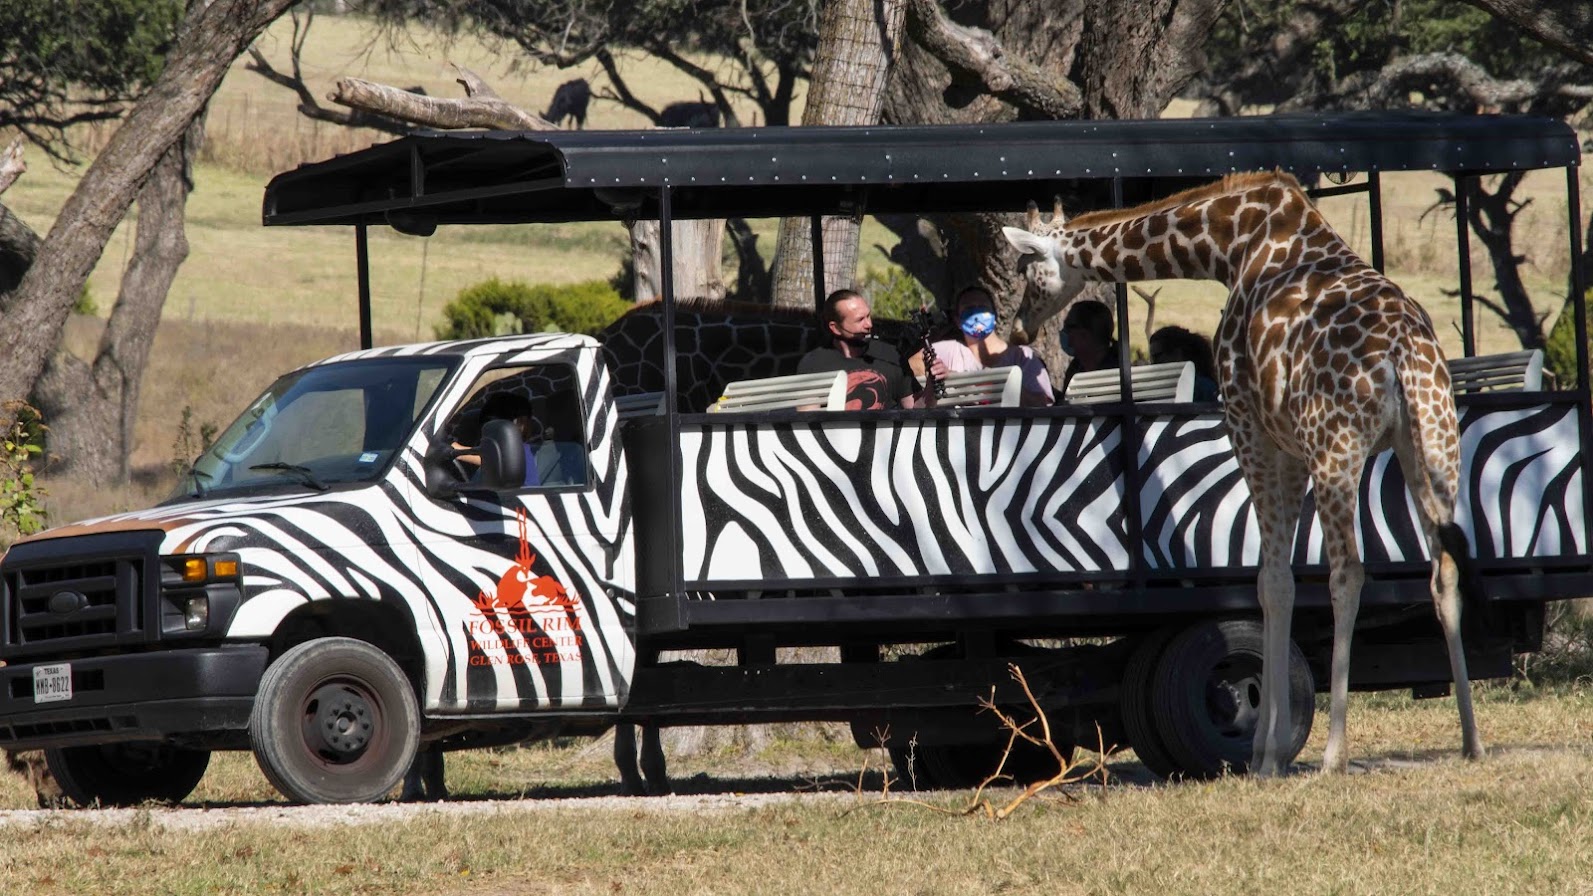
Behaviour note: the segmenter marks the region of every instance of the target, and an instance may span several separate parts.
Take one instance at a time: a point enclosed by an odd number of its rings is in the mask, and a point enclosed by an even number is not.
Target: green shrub
[[[1577,381],[1574,308],[1568,302],[1562,310],[1546,341],[1545,360],[1545,367],[1553,373],[1559,386],[1563,388],[1573,387]]]
[[[45,527],[46,517],[43,505],[44,490],[35,480],[33,466],[43,455],[43,446],[46,430],[38,411],[23,402],[14,401],[6,403],[0,411],[0,420],[10,420],[0,438],[0,549],[16,537],[36,533]]]
[[[443,308],[444,321],[435,328],[438,339],[463,339],[549,331],[594,335],[632,307],[609,284],[601,281],[566,284],[533,286],[521,281],[506,282],[494,278],[466,288]]]
[[[883,270],[870,267],[858,281],[856,288],[869,298],[873,317],[896,320],[906,320],[924,304],[933,310],[936,306],[936,301],[932,293],[903,268],[892,266]]]

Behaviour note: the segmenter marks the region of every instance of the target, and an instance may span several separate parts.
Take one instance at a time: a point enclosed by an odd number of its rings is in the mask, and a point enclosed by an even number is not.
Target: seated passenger
[[[514,422],[522,435],[525,460],[525,480],[522,487],[535,487],[541,483],[535,452],[536,423],[530,401],[522,396],[509,392],[499,392],[488,397],[480,412],[480,420],[483,425],[494,420],[508,420]],[[479,478],[480,456],[474,453],[457,456],[459,462],[478,468],[472,480]],[[470,450],[470,446],[454,442],[453,448]]]
[[[956,297],[953,321],[960,329],[961,338],[940,340],[933,343],[935,357],[951,372],[974,371],[996,367],[1017,366],[1022,370],[1021,405],[1027,407],[1048,406],[1053,403],[1051,382],[1044,362],[1027,346],[1010,344],[995,333],[996,319],[993,298],[984,286],[972,285],[963,289]]]
[[[1204,336],[1178,326],[1169,325],[1161,328],[1151,335],[1149,341],[1149,355],[1152,363],[1192,362],[1194,371],[1193,402],[1215,402],[1221,400],[1216,378],[1212,345]]]
[[[584,431],[578,397],[573,389],[556,389],[545,401],[541,418],[543,422],[542,440],[535,450],[535,464],[540,483],[545,486],[584,485],[587,480],[587,453],[583,438]]]
[[[1115,338],[1112,311],[1106,304],[1092,300],[1079,300],[1072,305],[1065,316],[1060,337],[1062,351],[1072,357],[1065,371],[1060,394],[1065,397],[1068,385],[1076,373],[1116,368],[1118,364],[1118,344]]]
[[[926,407],[932,402],[932,394],[915,379],[895,348],[886,341],[874,339],[870,303],[862,294],[850,289],[841,289],[829,294],[818,313],[820,327],[832,344],[809,351],[799,362],[797,373],[845,371],[847,375],[846,409],[865,410]],[[933,369],[936,376],[943,376],[947,371],[938,359]],[[921,353],[914,353],[914,357],[921,360]]]

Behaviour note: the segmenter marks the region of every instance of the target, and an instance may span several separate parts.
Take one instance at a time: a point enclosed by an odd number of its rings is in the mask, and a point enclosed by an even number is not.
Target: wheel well
[[[424,691],[424,655],[412,617],[407,609],[391,602],[349,598],[311,601],[285,616],[274,633],[269,646],[273,660],[296,645],[322,637],[347,637],[367,642],[387,653],[402,669],[419,696]]]

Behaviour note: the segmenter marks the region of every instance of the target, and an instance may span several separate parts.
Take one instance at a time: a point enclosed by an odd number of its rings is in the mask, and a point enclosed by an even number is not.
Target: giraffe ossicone
[[[1291,174],[1273,172],[1230,175],[1215,183],[1134,207],[1086,213],[1068,221],[1059,206],[1047,223],[1031,205],[1026,228],[1002,228],[1010,243],[1024,254],[1025,277],[1045,295],[1076,291],[1087,281],[1122,282],[1156,279],[1212,279],[1231,288],[1214,342],[1225,418],[1240,469],[1250,490],[1261,534],[1259,594],[1263,617],[1262,695],[1250,770],[1261,775],[1279,774],[1287,760],[1289,721],[1288,652],[1295,586],[1290,560],[1307,481],[1314,489],[1329,567],[1334,629],[1330,676],[1330,726],[1322,767],[1327,772],[1347,770],[1346,721],[1350,644],[1365,576],[1354,531],[1364,465],[1377,452],[1393,448],[1421,518],[1433,560],[1432,595],[1448,650],[1467,758],[1482,757],[1460,632],[1461,589],[1477,607],[1466,535],[1454,520],[1459,484],[1459,426],[1447,366],[1428,314],[1384,275],[1363,261],[1332,228]]]

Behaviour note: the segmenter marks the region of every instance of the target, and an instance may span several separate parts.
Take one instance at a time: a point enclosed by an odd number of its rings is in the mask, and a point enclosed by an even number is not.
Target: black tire
[[[81,807],[105,806],[110,807],[136,806],[146,802],[177,803],[189,795],[203,777],[210,759],[210,751],[181,748],[157,743],[116,743],[112,744],[51,749],[44,751],[47,765],[67,799]]]
[[[259,767],[271,783],[288,799],[304,803],[372,802],[386,797],[405,775],[417,751],[419,714],[413,687],[397,664],[379,649],[361,640],[334,637],[309,641],[289,649],[269,666],[261,682],[249,726],[250,742]]]
[[[1262,653],[1262,628],[1259,620],[1231,619],[1197,624],[1179,633],[1168,644],[1157,667],[1151,697],[1157,729],[1171,759],[1181,773],[1194,778],[1212,778],[1227,772],[1248,772],[1259,706]],[[1310,668],[1292,639],[1289,646],[1290,740],[1284,764],[1291,763],[1309,736],[1314,714],[1314,684]]]
[[[1179,771],[1158,731],[1153,710],[1152,686],[1158,664],[1168,644],[1179,631],[1176,627],[1169,626],[1152,632],[1142,638],[1125,665],[1121,684],[1119,710],[1125,734],[1131,747],[1142,764],[1155,775],[1166,778]]]

